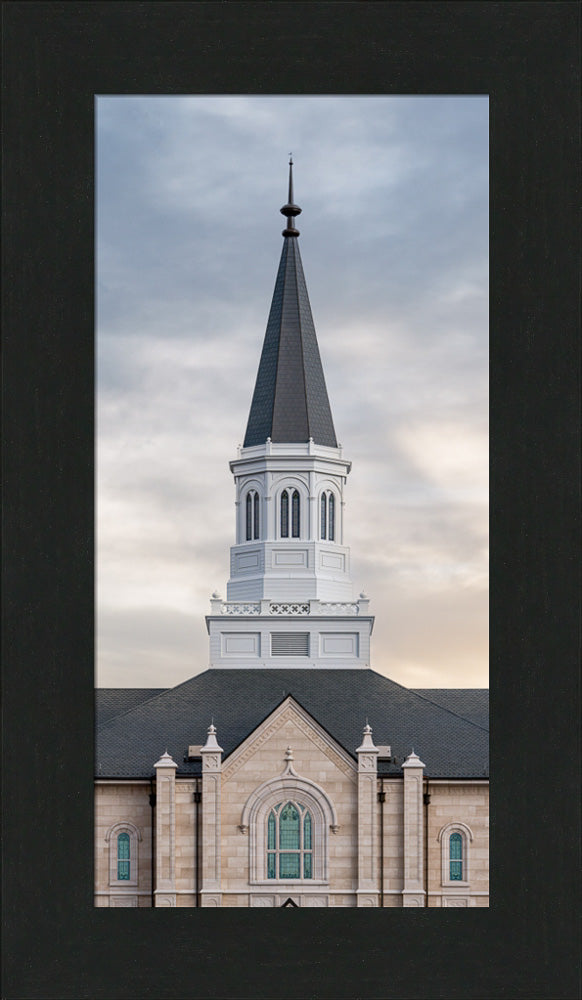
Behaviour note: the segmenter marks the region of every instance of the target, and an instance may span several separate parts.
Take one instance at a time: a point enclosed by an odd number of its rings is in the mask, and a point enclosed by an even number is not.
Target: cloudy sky
[[[484,97],[117,97],[97,98],[97,483],[98,685],[103,686],[173,686],[208,667],[208,641],[204,620],[214,588],[225,595],[234,530],[234,486],[228,467],[244,434],[281,249],[288,153],[294,152],[295,201],[302,207],[300,246],[338,439],[354,465],[348,481],[346,524],[355,594],[365,588],[375,617],[371,667],[410,687],[488,686],[488,98]]]

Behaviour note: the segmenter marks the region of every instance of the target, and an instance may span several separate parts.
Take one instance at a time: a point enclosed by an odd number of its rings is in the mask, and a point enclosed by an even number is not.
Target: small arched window
[[[300,537],[300,496],[298,491],[294,490],[292,497],[292,537],[296,538]]]
[[[130,855],[130,837],[128,832],[121,832],[117,838],[117,878],[119,881],[130,880],[130,866],[131,862]]]
[[[114,886],[134,886],[138,885],[139,843],[142,838],[140,829],[130,822],[123,821],[115,824],[109,828],[105,836],[105,840],[109,849],[109,885]]]
[[[455,832],[450,835],[449,844],[449,877],[450,881],[462,881],[463,877],[463,839],[461,833]]]
[[[281,537],[286,538],[289,536],[289,495],[287,490],[284,490],[281,496],[281,522],[280,527],[281,533]]]
[[[246,500],[246,540],[253,540],[259,538],[259,497],[256,491],[252,490],[247,493]]]
[[[290,801],[284,804],[279,803],[272,808],[269,814],[267,828],[267,879],[311,879],[313,874],[312,820],[309,810],[302,804]]]
[[[328,540],[333,541],[335,537],[335,501],[334,494],[330,491],[328,502]]]
[[[335,499],[334,494],[330,491],[322,492],[320,505],[321,535],[321,539],[333,541],[335,538]]]
[[[470,880],[470,864],[471,860],[470,853],[473,834],[468,825],[459,821],[454,821],[441,829],[438,835],[442,850],[442,882],[444,886],[455,884],[469,885]]]

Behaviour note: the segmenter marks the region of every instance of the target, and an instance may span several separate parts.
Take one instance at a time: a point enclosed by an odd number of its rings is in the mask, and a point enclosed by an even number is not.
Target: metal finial
[[[298,236],[299,232],[292,223],[292,219],[301,213],[301,208],[293,202],[293,176],[292,172],[293,162],[292,155],[290,152],[289,167],[288,199],[288,203],[280,209],[281,213],[287,217],[287,224],[286,228],[283,232],[283,236]]]

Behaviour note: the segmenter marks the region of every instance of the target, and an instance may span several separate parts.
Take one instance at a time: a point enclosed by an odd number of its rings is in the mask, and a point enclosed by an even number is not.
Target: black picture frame
[[[579,646],[579,304],[579,4],[564,2],[425,2],[259,3],[21,2],[4,4],[4,507],[4,990],[6,998],[144,998],[221,997],[568,998],[578,996],[577,850],[579,825]],[[465,912],[312,910],[279,922],[257,910],[144,910],[136,915],[93,908],[93,449],[94,445],[93,260],[94,95],[108,93],[247,93],[487,93],[491,117],[491,615],[492,777],[491,908]]]

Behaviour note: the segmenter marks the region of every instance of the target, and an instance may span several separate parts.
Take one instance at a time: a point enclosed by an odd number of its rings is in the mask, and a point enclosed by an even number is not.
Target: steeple
[[[284,241],[243,447],[264,444],[269,437],[275,443],[302,443],[313,439],[313,443],[336,448],[337,442],[298,244],[299,231],[294,227],[294,220],[302,211],[293,201],[293,161],[290,157],[288,201],[280,210],[288,221],[283,233]]]

